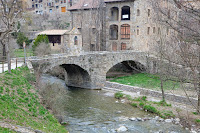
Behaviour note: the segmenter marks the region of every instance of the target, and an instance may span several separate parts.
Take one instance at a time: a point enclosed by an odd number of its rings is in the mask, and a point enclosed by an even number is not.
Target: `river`
[[[166,133],[188,133],[190,132],[185,130],[178,125],[170,124],[172,123],[159,122],[153,119],[146,121],[131,121],[127,118],[137,117],[142,118],[154,118],[155,116],[146,112],[142,111],[127,104],[122,103],[114,98],[110,92],[102,90],[92,90],[73,88],[66,88],[64,81],[61,80],[54,77],[48,76],[43,76],[41,81],[45,84],[57,84],[57,86],[61,87],[67,91],[66,96],[67,94],[64,104],[62,102],[63,109],[62,114],[64,117],[64,121],[68,123],[66,127],[70,133],[115,133],[119,127],[124,126],[128,129],[126,133]],[[56,89],[58,88],[53,88]]]

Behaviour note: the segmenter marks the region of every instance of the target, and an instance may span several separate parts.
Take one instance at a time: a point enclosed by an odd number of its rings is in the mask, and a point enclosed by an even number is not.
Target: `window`
[[[153,33],[157,32],[156,31],[156,28],[154,26],[153,28]]]
[[[66,7],[61,7],[61,12],[66,12]]]
[[[52,13],[52,9],[49,9],[49,13]]]
[[[150,27],[148,27],[147,29],[147,33],[149,36],[150,32]]]
[[[166,29],[167,35],[169,35],[169,28]]]
[[[74,45],[78,45],[78,37],[76,35],[74,38]]]
[[[114,42],[112,44],[112,51],[117,51],[117,44],[118,43]]]
[[[69,0],[70,8],[72,5],[72,0]]]
[[[150,17],[150,9],[148,9],[148,17]]]
[[[137,35],[139,35],[139,29],[137,29]]]
[[[116,25],[111,25],[110,28],[110,40],[118,40],[118,26]]]
[[[170,10],[168,10],[168,18],[169,20],[171,15],[170,14]]]
[[[140,11],[141,10],[137,9],[137,16],[140,16]]]
[[[127,24],[123,24],[121,27],[121,39],[130,39],[130,25]]]
[[[61,36],[59,35],[48,35],[49,42],[54,44],[55,43],[61,43]]]
[[[158,29],[158,34],[160,34],[160,26]]]
[[[116,7],[112,7],[111,10],[111,21],[118,21],[119,13],[119,9]]]
[[[129,6],[126,6],[122,7],[122,12],[121,15],[122,13],[121,20],[130,20],[130,7]]]
[[[126,43],[121,43],[121,50],[126,50]]]

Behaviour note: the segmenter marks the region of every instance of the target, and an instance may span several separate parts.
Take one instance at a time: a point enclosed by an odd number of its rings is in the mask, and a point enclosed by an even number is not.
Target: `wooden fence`
[[[0,60],[0,73],[6,72],[5,71],[7,67],[8,69],[8,63],[6,57],[1,57]],[[16,58],[12,59],[11,60],[11,69],[14,69],[18,67],[18,63],[21,62],[23,62],[21,58],[20,59]]]

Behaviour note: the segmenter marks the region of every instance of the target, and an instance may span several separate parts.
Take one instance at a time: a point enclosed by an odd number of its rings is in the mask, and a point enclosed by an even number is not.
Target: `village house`
[[[65,13],[67,12],[67,8],[71,7],[74,4],[79,0],[29,0],[27,1],[28,9],[31,11],[36,14],[43,14],[60,13]]]
[[[72,54],[80,53],[82,50],[82,37],[80,32],[75,28],[74,27],[71,31],[65,30],[47,30],[39,33],[36,35],[47,35],[47,36],[49,40],[49,44],[51,48],[51,50],[59,52],[67,52],[71,54],[74,53]]]
[[[153,43],[152,37],[155,37],[159,29],[156,25],[152,23],[152,18],[151,20],[152,12],[152,8],[148,0],[134,0],[136,1],[130,0],[80,0],[79,2],[68,9],[71,13],[71,17],[72,19],[71,23],[72,27],[77,27],[83,35],[83,47],[84,51],[102,51],[106,50],[108,51],[129,50],[144,51],[148,51],[150,47]]]

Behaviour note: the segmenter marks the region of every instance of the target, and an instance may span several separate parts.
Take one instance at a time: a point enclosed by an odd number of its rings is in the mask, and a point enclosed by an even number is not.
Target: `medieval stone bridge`
[[[106,80],[106,75],[109,70],[110,69],[117,64],[122,62],[129,61],[133,61],[144,66],[145,69],[149,69],[150,72],[153,65],[151,61],[150,63],[147,58],[147,54],[143,52],[126,51],[114,52],[110,52],[104,51],[106,52],[89,52],[87,53],[85,52],[79,55],[75,56],[67,54],[59,54],[41,57],[41,58],[37,57],[33,57],[29,58],[29,60],[32,64],[34,69],[37,69],[38,67],[42,68],[43,73],[44,73],[50,70],[53,70],[54,67],[59,66],[60,66],[66,70],[65,74],[65,80],[67,85],[70,86],[85,88],[94,89],[100,89],[104,87],[104,84]]]

